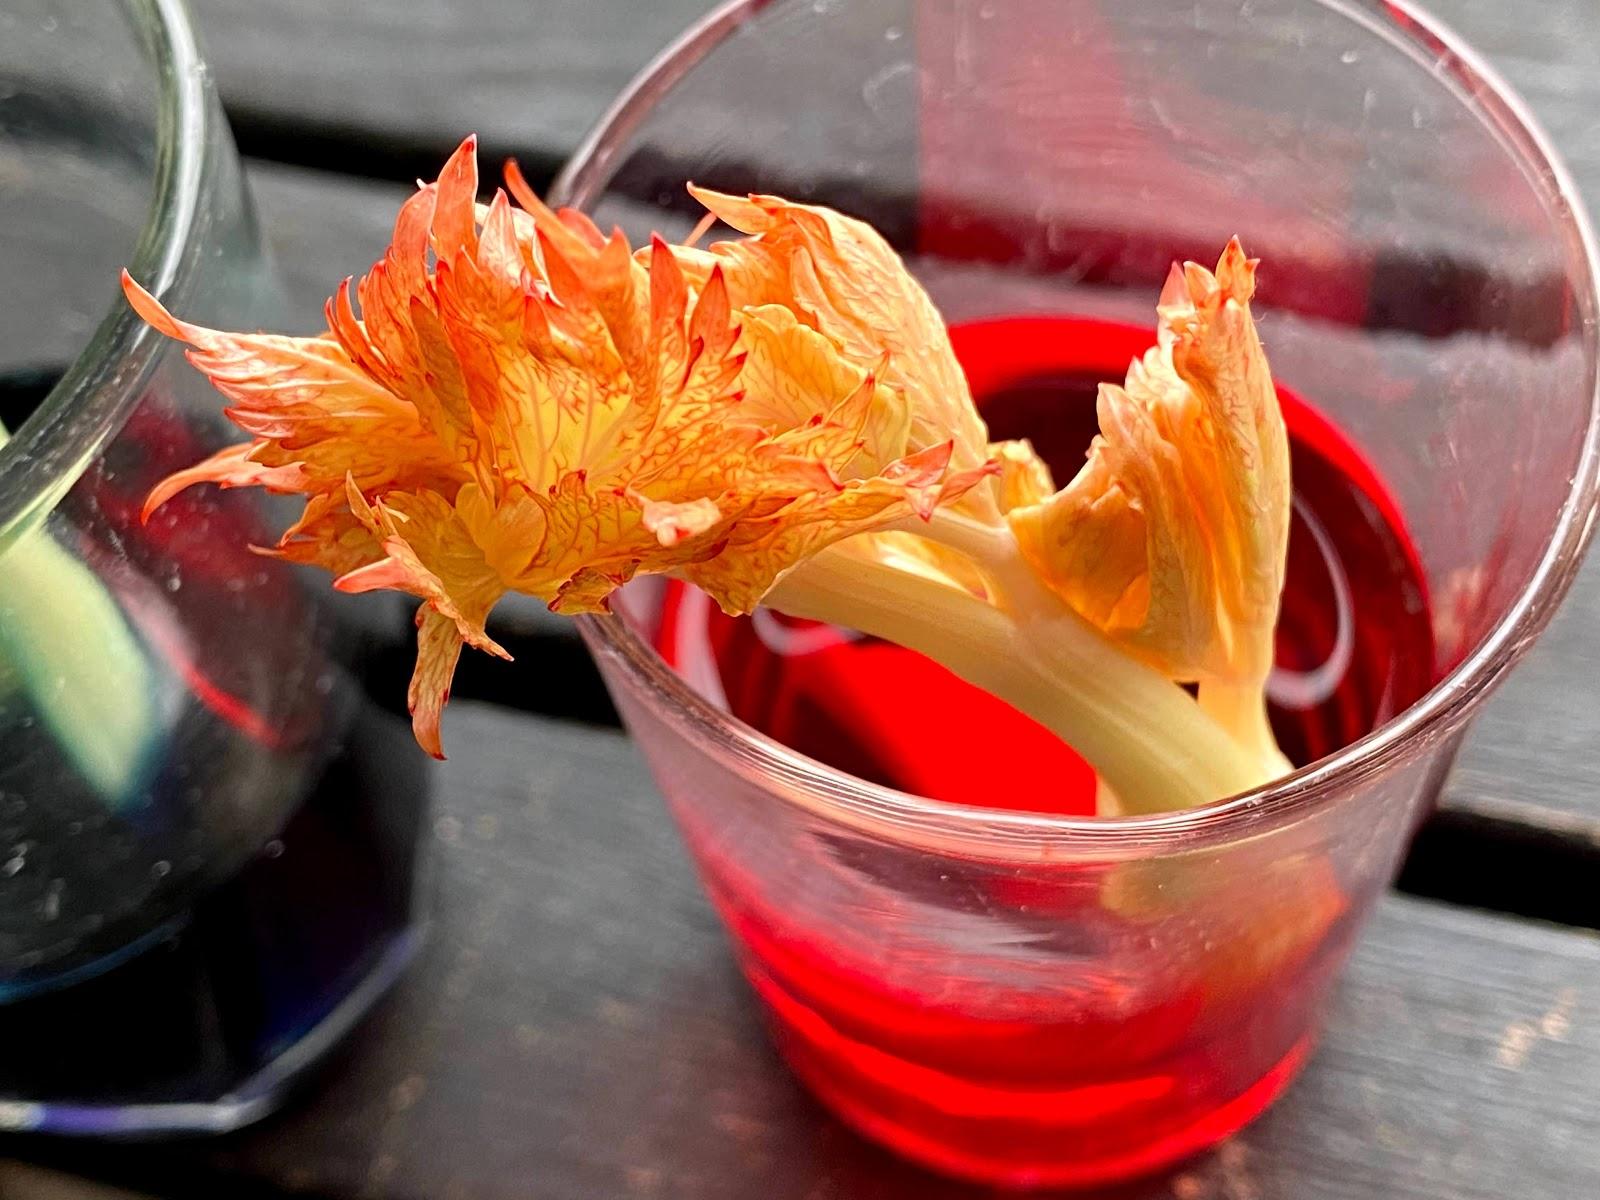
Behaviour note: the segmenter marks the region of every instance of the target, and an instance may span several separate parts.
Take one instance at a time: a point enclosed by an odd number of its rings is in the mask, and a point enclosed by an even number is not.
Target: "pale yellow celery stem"
[[[1254,684],[1216,680],[1202,682],[1197,691],[1198,706],[1230,732],[1235,740],[1259,761],[1263,780],[1278,777],[1293,770],[1293,766],[1279,748],[1268,719],[1264,683]]]
[[[1003,608],[932,578],[878,562],[824,552],[794,568],[765,599],[768,605],[788,614],[850,627],[921,652],[1050,728],[1086,757],[1114,790],[1125,813],[1169,811],[1204,804],[1260,782],[1258,766],[1181,689],[1123,653],[1034,581],[1006,529],[970,524],[963,528],[915,527],[932,536],[947,532],[1003,590]]]
[[[1027,564],[1008,527],[988,525],[948,510],[939,510],[930,522],[920,525],[921,534],[960,552],[984,568],[1007,596],[1006,604],[1022,616],[1024,627],[1036,629],[1038,650],[1049,655],[1078,637],[1088,636],[1107,641],[1044,586]],[[1207,753],[1218,760],[1218,773],[1234,782],[1225,794],[1245,790],[1293,771],[1293,766],[1279,748],[1268,722],[1263,670],[1258,684],[1210,680],[1196,688],[1201,728],[1184,725],[1180,737],[1194,731],[1210,747]],[[1167,685],[1167,694],[1182,694],[1184,712],[1197,707],[1195,701],[1155,671],[1147,672]],[[1116,804],[1117,812],[1153,811],[1145,800]],[[1066,619],[1073,628],[1047,632],[1049,621]],[[1108,798],[1117,801],[1115,784],[1110,786]],[[1107,642],[1108,648],[1126,658]]]
[[[1225,695],[1232,707],[1206,708],[1161,674],[1127,655],[1044,586],[1026,561],[1010,529],[1005,524],[991,524],[942,508],[927,522],[903,527],[959,552],[984,571],[1000,595],[1000,602],[1017,620],[1030,652],[1043,656],[1077,690],[1090,690],[1126,720],[1155,752],[1180,759],[1198,777],[1214,781],[1202,804],[1253,787],[1292,769],[1276,745],[1266,720],[1264,694],[1258,689],[1254,695],[1254,724],[1249,723],[1251,696],[1244,688]],[[1115,775],[1102,769],[1094,754],[1079,748],[1102,775],[1102,789],[1122,813],[1165,811],[1190,806],[1144,792],[1125,794]],[[1152,741],[1148,732],[1151,726],[1163,732]]]
[[[0,711],[10,688],[22,689],[82,775],[109,804],[125,800],[143,759],[158,734],[153,678],[139,645],[102,581],[41,529],[31,529],[0,550]],[[0,447],[8,440],[6,430],[0,425]]]

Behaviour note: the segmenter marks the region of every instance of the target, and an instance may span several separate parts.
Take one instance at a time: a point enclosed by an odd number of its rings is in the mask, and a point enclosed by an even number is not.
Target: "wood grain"
[[[1594,751],[1600,718],[1600,560],[1591,558],[1547,631],[1485,709],[1458,760],[1450,789],[1457,804],[1493,816],[1547,809],[1600,824],[1600,755]]]
[[[258,137],[271,143],[276,156],[296,158],[295,135],[331,167],[330,154],[360,162],[374,143],[397,152],[447,152],[466,132],[478,131],[489,148],[522,153],[536,163],[559,163],[627,81],[679,32],[713,5],[703,0],[417,0],[404,4],[328,4],[320,0],[190,0],[230,113],[251,142]],[[1427,6],[1483,53],[1523,94],[1565,155],[1592,203],[1600,194],[1600,76],[1592,67],[1600,43],[1600,7],[1587,0],[1540,0],[1535,9],[1493,0],[1434,0]]]
[[[1600,74],[1593,69],[1600,48],[1600,6],[1589,0],[1544,0],[1532,5],[1505,4],[1494,0],[1429,0],[1426,6],[1473,47],[1521,95],[1566,162],[1591,209],[1600,208],[1600,124],[1594,117],[1600,109]]]
[[[371,163],[409,166],[421,152],[441,158],[469,132],[478,132],[486,149],[520,155],[541,175],[558,166],[632,75],[710,6],[709,0],[415,0],[405,3],[328,3],[324,0],[192,0],[193,10],[229,110],[248,152],[268,144],[275,155],[295,158],[313,150],[322,166],[367,169]]]
[[[89,1183],[78,1177],[16,1161],[0,1160],[0,1196],[7,1200],[152,1200],[123,1190]]]
[[[438,916],[423,960],[302,1105],[250,1133],[207,1147],[72,1150],[72,1165],[162,1196],[237,1195],[244,1184],[327,1197],[500,1200],[648,1197],[658,1200],[962,1200],[982,1193],[919,1173],[849,1134],[816,1106],[779,1065],[649,778],[622,735],[462,704],[450,729],[453,757],[437,774]],[[1342,985],[1321,1052],[1278,1107],[1240,1138],[1171,1177],[1120,1191],[1121,1200],[1498,1200],[1513,1195],[1563,1200],[1600,1193],[1600,1147],[1591,1136],[1600,1111],[1600,943],[1591,937],[1395,897],[1383,902]]]

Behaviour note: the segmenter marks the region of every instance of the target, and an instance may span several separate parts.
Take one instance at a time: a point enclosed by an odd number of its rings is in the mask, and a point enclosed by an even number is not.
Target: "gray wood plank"
[[[73,1164],[161,1195],[178,1179],[192,1195],[235,1195],[246,1182],[295,1193],[394,1200],[570,1200],[632,1196],[671,1200],[960,1199],[985,1194],[911,1169],[849,1134],[811,1101],[778,1063],[649,777],[622,736],[466,704],[451,713],[452,758],[437,774],[438,915],[424,959],[301,1107],[228,1142],[188,1148],[108,1150],[79,1155]],[[1591,1136],[1600,1116],[1600,943],[1595,937],[1394,897],[1383,902],[1340,989],[1322,1049],[1279,1106],[1233,1142],[1168,1177],[1119,1191],[1123,1200],[1498,1200],[1512,1195],[1563,1200],[1600,1193],[1600,1147]]]
[[[537,162],[560,162],[624,84],[670,40],[713,5],[704,0],[420,0],[404,4],[328,4],[321,0],[190,0],[229,109],[249,127],[337,131],[414,147],[450,148],[467,132],[476,130],[490,147],[519,150]],[[1523,94],[1569,160],[1591,204],[1600,198],[1600,74],[1592,69],[1600,38],[1600,7],[1587,0],[1541,0],[1531,7],[1492,0],[1432,0],[1428,7],[1484,53]]]
[[[559,164],[637,70],[712,5],[709,0],[416,0],[405,3],[328,3],[324,0],[190,0],[228,107],[240,124],[266,138],[279,128],[352,132],[351,155],[363,154],[362,134],[393,144],[450,149],[468,132],[479,132],[486,147],[518,151],[537,168]]]
[[[1519,92],[1567,162],[1591,209],[1600,209],[1600,124],[1594,117],[1600,109],[1600,76],[1593,68],[1600,50],[1600,6],[1589,0],[1542,0],[1529,4],[1509,4],[1494,0],[1428,0],[1426,6],[1467,41]]]
[[[7,1200],[152,1200],[121,1189],[105,1187],[73,1176],[18,1161],[0,1159],[0,1196]]]
[[[1591,556],[1552,625],[1485,708],[1459,756],[1449,787],[1450,802],[1460,808],[1496,818],[1513,817],[1555,827],[1565,825],[1594,839],[1600,832],[1600,755],[1596,751],[1597,716],[1600,712],[1600,559]]]

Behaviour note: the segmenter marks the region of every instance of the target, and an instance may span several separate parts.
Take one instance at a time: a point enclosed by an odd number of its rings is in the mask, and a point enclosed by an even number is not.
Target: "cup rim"
[[[114,432],[156,365],[163,341],[127,306],[108,273],[107,290],[112,298],[89,340],[35,410],[0,446],[0,546],[45,517]],[[206,155],[214,120],[206,70],[183,0],[118,0],[157,77],[156,148],[152,196],[127,266],[158,295],[185,296],[199,264],[187,251],[200,212]]]
[[[1600,260],[1593,229],[1570,173],[1525,103],[1482,56],[1411,0],[1301,0],[1347,18],[1447,82],[1546,196],[1567,237],[1567,261],[1579,284],[1579,323],[1590,343],[1590,409],[1580,457],[1544,553],[1524,587],[1491,631],[1416,703],[1360,739],[1278,780],[1198,808],[1142,816],[1082,817],[994,810],[927,798],[863,780],[794,751],[712,704],[691,688],[625,620],[613,614],[579,617],[579,627],[592,652],[640,685],[659,716],[688,741],[722,759],[739,774],[819,816],[902,843],[982,855],[1043,858],[1144,855],[1252,836],[1267,827],[1305,818],[1337,802],[1363,781],[1401,765],[1453,736],[1546,625],[1578,572],[1600,501],[1600,381],[1594,377]],[[632,81],[581,144],[550,188],[551,203],[584,206],[604,187],[616,152],[662,97],[740,26],[780,0],[728,0],[687,30]]]

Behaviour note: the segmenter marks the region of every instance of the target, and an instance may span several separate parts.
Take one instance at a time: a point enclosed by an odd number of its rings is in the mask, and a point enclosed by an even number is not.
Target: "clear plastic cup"
[[[616,616],[583,620],[583,631],[691,849],[788,1062],[821,1099],[858,1130],[937,1170],[997,1183],[1090,1185],[1154,1169],[1221,1139],[1262,1111],[1310,1055],[1328,991],[1482,699],[1535,638],[1574,576],[1596,507],[1595,247],[1568,177],[1518,102],[1475,55],[1406,4],[1364,0],[815,0],[746,1],[721,8],[658,60],[618,103],[559,180],[556,198],[639,233],[686,229],[696,216],[683,181],[822,202],[872,220],[899,247],[952,322],[1024,313],[1145,322],[1173,259],[1208,260],[1236,232],[1265,263],[1257,311],[1278,379],[1329,417],[1387,484],[1415,547],[1431,610],[1431,690],[1370,733],[1265,788],[1200,809],[1142,818],[1080,819],[962,807],[874,786],[797,754],[742,724],[663,663],[648,641],[658,593],[635,586]]]

